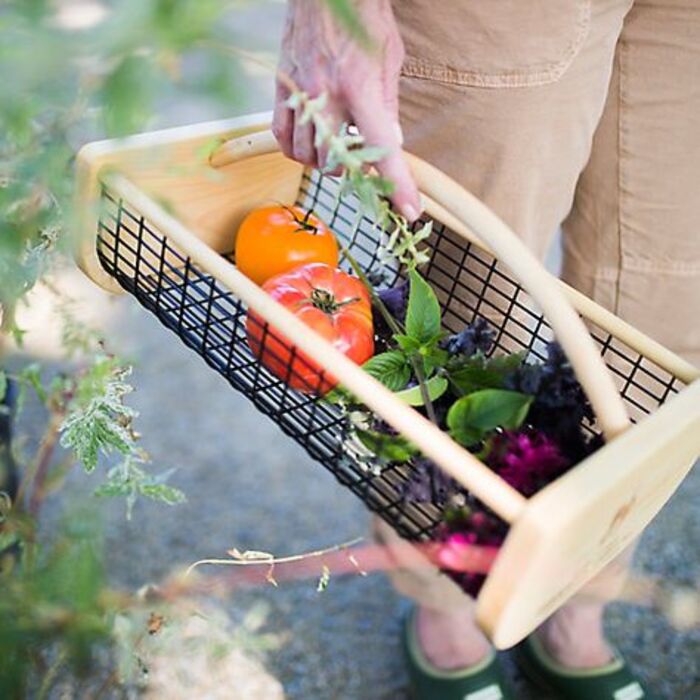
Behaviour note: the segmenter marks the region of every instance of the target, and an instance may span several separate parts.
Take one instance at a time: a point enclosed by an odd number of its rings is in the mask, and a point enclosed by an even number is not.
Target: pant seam
[[[656,261],[651,260],[647,261],[628,261],[621,265],[607,266],[595,266],[589,265],[593,276],[598,280],[616,283],[620,270],[630,273],[653,274],[671,276],[686,276],[693,277],[700,274],[700,265],[696,264],[679,262],[666,264]]]
[[[619,80],[618,81],[618,137],[617,142],[618,148],[617,169],[618,200],[617,207],[617,235],[618,239],[617,274],[615,282],[613,313],[620,314],[620,306],[625,244],[625,226],[624,215],[626,199],[627,183],[625,177],[625,157],[627,152],[626,127],[625,117],[626,113],[626,64],[627,44],[621,35],[619,41],[617,55]]]

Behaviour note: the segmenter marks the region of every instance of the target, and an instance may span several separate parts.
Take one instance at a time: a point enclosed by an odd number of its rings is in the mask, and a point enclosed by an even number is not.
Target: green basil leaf
[[[381,382],[388,388],[393,391],[398,391],[404,388],[410,379],[411,372],[410,365],[407,358],[402,352],[394,350],[376,355],[365,362],[362,366],[366,372]]]
[[[425,344],[440,334],[441,326],[441,316],[439,303],[434,291],[415,269],[410,271],[410,286],[406,317],[406,331],[407,335],[417,340],[421,344]]]
[[[443,395],[447,389],[449,384],[446,378],[442,376],[436,375],[427,381],[425,385],[428,395],[431,401],[435,401]],[[424,405],[423,397],[419,386],[415,386],[396,393],[396,397],[405,403],[411,406],[420,406]]]
[[[480,442],[484,435],[483,431],[475,428],[471,428],[467,426],[461,426],[458,428],[452,429],[449,431],[452,438],[465,447],[470,447]]]
[[[524,421],[534,397],[517,392],[498,389],[483,389],[463,397],[454,403],[448,412],[447,419],[448,428],[455,439],[468,446],[480,441],[487,433],[499,427],[506,429],[517,429]]]
[[[492,388],[502,388],[502,377],[500,373],[491,371],[485,367],[475,364],[462,367],[456,370],[449,371],[449,378],[453,385],[459,392],[463,396],[470,394],[483,389]]]
[[[423,356],[424,370],[426,377],[429,377],[435,369],[445,367],[449,359],[449,355],[446,351],[434,346],[425,346],[418,352]]]
[[[414,338],[407,335],[398,334],[393,336],[400,348],[407,352],[411,352],[416,351],[421,347],[421,343]]]
[[[495,356],[490,358],[485,362],[489,370],[500,372],[504,375],[520,366],[524,362],[526,354],[523,350],[521,352],[504,355]]]
[[[498,356],[487,360],[480,356],[470,358],[454,366],[447,365],[447,369],[449,378],[454,387],[464,396],[480,390],[490,388],[502,388],[506,375],[520,365],[524,359],[524,353],[515,353],[517,354]]]

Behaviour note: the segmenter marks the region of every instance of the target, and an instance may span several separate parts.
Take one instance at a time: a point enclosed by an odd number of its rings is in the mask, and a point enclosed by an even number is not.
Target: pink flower
[[[452,577],[468,594],[475,596],[483,584],[509,528],[504,522],[492,514],[483,511],[466,508],[461,512],[453,513],[449,520],[438,528],[434,545],[432,550],[433,562],[442,569],[450,572]]]
[[[496,436],[493,440],[492,447],[486,460],[487,464],[508,483],[524,495],[530,496],[562,474],[570,465],[568,460],[564,457],[557,443],[543,433],[535,430],[521,430],[519,431],[506,431]]]
[[[457,532],[449,535],[446,540],[439,545],[436,556],[438,566],[449,571],[476,573],[482,574],[488,571],[498,551],[498,547],[479,545],[477,535],[473,532]]]

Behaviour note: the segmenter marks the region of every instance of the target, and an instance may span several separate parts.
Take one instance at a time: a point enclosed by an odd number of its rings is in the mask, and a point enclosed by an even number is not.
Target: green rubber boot
[[[539,639],[533,633],[515,648],[515,658],[523,673],[536,685],[557,695],[564,700],[657,700],[657,696],[648,691],[634,675],[621,656],[617,652],[611,664],[590,669],[571,669],[560,664],[549,655]]]
[[[414,610],[406,618],[403,636],[405,658],[408,666],[411,683],[411,697],[415,700],[514,700],[515,697],[501,668],[496,653],[492,651],[485,660],[474,666],[464,669],[452,671],[444,671],[432,665],[423,654],[418,641]]]

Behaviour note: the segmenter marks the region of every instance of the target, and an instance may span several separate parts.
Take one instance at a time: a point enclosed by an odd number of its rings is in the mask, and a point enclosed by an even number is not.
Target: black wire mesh
[[[247,341],[246,321],[267,349],[277,336],[266,326],[248,318],[246,306],[213,277],[202,271],[129,205],[103,188],[98,235],[98,254],[103,267],[119,284],[243,394],[335,475],[338,481],[359,496],[367,506],[409,539],[426,539],[440,520],[440,510],[432,505],[405,501],[400,494],[407,467],[393,466],[378,470],[354,457],[346,448],[343,416],[334,406],[289,388],[289,380],[306,362],[302,356],[280,357],[289,370],[284,379],[273,375],[257,360]],[[432,258],[424,271],[437,293],[443,309],[443,326],[454,333],[481,316],[497,328],[496,352],[526,351],[529,357],[544,359],[546,345],[553,337],[550,327],[505,267],[475,245],[469,244],[436,220],[428,244]],[[356,197],[339,197],[337,180],[314,172],[304,176],[297,203],[322,217],[367,273],[379,262],[380,233],[368,217],[359,217]],[[683,384],[679,380],[614,337],[589,323],[589,328],[615,378],[633,420],[652,412]],[[392,286],[402,274],[398,268],[383,268],[387,285]],[[318,388],[326,378],[317,373]],[[594,423],[586,428],[597,433]]]

